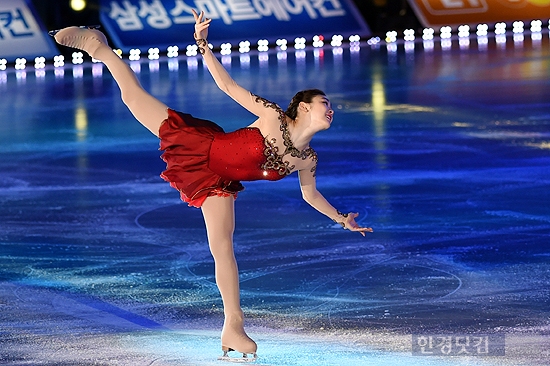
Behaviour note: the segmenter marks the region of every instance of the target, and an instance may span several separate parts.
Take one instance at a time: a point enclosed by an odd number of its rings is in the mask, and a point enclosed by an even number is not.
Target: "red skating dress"
[[[281,179],[291,172],[277,154],[277,149],[265,139],[258,128],[243,128],[226,134],[221,127],[210,121],[199,119],[187,114],[168,109],[168,117],[159,128],[160,150],[165,150],[161,157],[167,163],[167,168],[160,176],[179,192],[182,200],[195,207],[200,207],[208,196],[222,196],[235,195],[244,188],[239,181],[269,180],[273,181]]]

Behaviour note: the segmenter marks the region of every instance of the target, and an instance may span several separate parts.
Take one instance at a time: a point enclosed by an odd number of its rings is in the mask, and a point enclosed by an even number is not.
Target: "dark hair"
[[[311,103],[313,98],[318,95],[327,96],[324,92],[318,89],[309,89],[303,90],[298,92],[292,99],[285,113],[287,116],[293,120],[295,120],[297,116],[298,108],[300,102]]]

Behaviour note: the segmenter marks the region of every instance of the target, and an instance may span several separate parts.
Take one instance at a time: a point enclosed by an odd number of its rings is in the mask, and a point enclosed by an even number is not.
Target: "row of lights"
[[[442,41],[447,41],[451,39],[453,30],[449,25],[439,28],[439,36]],[[525,22],[515,20],[512,24],[512,34],[517,35],[525,32]],[[499,22],[494,25],[494,33],[497,37],[506,35],[507,30],[507,23]],[[468,38],[471,32],[470,25],[460,25],[457,29],[457,34],[460,39]],[[353,35],[348,38],[351,51],[357,51],[359,47],[361,38],[359,35]],[[436,31],[432,28],[425,28],[422,32],[421,40],[430,41],[435,38]],[[542,20],[532,20],[530,24],[530,31],[535,34],[542,32],[543,24]],[[480,23],[476,28],[476,36],[485,38],[489,32],[489,25]],[[306,38],[297,36],[294,40],[294,50],[305,50],[307,42]],[[241,41],[238,45],[239,53],[244,54],[251,51],[253,45],[248,41]],[[390,45],[398,42],[398,34],[395,30],[386,33],[385,42]],[[325,44],[325,37],[317,34],[313,38],[312,47],[321,49]],[[416,38],[414,29],[406,29],[403,33],[403,39],[407,42],[414,42]],[[150,48],[147,53],[147,59],[152,60],[157,60],[161,57],[159,48]],[[269,49],[269,40],[262,39],[257,42],[257,51],[266,53]],[[345,38],[341,35],[334,35],[329,43],[333,47],[341,47]],[[222,43],[220,49],[221,56],[226,56],[232,53],[233,45],[229,43]],[[277,39],[275,43],[277,50],[286,51],[290,42],[286,39]],[[84,63],[84,56],[82,52],[73,52],[72,57],[72,63],[77,65]],[[129,53],[129,61],[137,61],[141,59],[141,49],[131,49]],[[188,45],[185,51],[185,56],[192,57],[198,55],[198,47],[194,45]],[[180,52],[178,46],[169,46],[167,50],[167,57],[172,58],[178,57]],[[18,58],[15,62],[15,70],[24,70],[28,61],[24,58]],[[35,69],[43,69],[46,65],[45,57],[36,57],[34,65]],[[63,55],[54,56],[54,67],[62,67],[66,63]],[[378,37],[372,37],[367,40],[367,44],[374,47],[383,41]],[[7,59],[0,59],[0,71],[6,70],[8,66]],[[114,51],[122,58],[122,51],[118,49]],[[210,49],[214,47],[209,43]],[[550,20],[548,27],[550,29]]]
[[[248,41],[241,41],[238,45],[238,50],[240,54],[251,52],[252,48],[252,44]],[[298,37],[294,39],[294,48],[297,50],[302,50],[306,48],[307,39],[303,37]],[[159,60],[161,53],[159,48],[150,48],[147,53],[148,60]],[[317,48],[322,48],[325,44],[325,38],[321,35],[317,35],[313,37],[312,47]],[[175,58],[179,56],[180,50],[178,46],[168,46],[166,54],[168,58]],[[262,39],[257,42],[257,49],[260,53],[269,51],[269,40]],[[131,49],[129,52],[129,61],[136,61],[140,60],[142,56],[142,51],[138,49]],[[84,54],[79,51],[72,54],[72,63],[76,65],[84,63]],[[289,41],[285,39],[278,39],[275,43],[276,48],[281,51],[286,51],[289,46]],[[234,46],[230,43],[222,43],[219,51],[223,55],[230,55]],[[197,45],[188,45],[185,51],[185,56],[192,57],[198,55],[198,49]],[[330,43],[334,47],[341,47],[345,38],[341,35],[334,35]],[[24,58],[17,58],[15,64],[15,70],[24,70],[27,66],[28,61]],[[65,58],[62,54],[54,57],[54,67],[62,67],[65,63]],[[43,69],[46,65],[46,59],[38,56],[35,60],[35,69]],[[360,40],[360,35],[353,35],[349,37],[350,45],[358,45]],[[7,59],[0,59],[0,71],[6,70],[8,66]],[[119,48],[114,51],[122,58],[122,52]],[[213,47],[210,43],[208,46],[212,49]],[[96,59],[91,61],[98,62]]]
[[[470,36],[471,30],[469,25],[460,25],[457,29],[457,34],[459,38],[467,38]],[[443,40],[450,39],[452,36],[452,28],[449,26],[442,26],[439,31],[439,38]],[[521,34],[525,32],[525,23],[522,21],[516,21],[512,23],[512,34]],[[477,25],[475,32],[476,35],[480,37],[484,37],[488,35],[489,31],[489,25],[481,23]],[[530,22],[530,33],[541,33],[543,28],[543,22],[540,20],[534,20]],[[494,35],[505,35],[507,31],[507,24],[503,22],[495,23],[494,30]],[[423,29],[421,38],[424,40],[433,40],[436,32],[432,27]],[[406,41],[414,41],[416,37],[414,29],[407,29],[403,31],[403,39]],[[395,31],[388,31],[385,39],[386,43],[395,43],[398,39],[398,33]],[[549,20],[548,28],[550,28],[550,22]]]

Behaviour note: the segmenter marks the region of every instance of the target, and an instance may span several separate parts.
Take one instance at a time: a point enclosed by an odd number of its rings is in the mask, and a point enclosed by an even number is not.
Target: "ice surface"
[[[241,273],[242,300],[250,335],[258,342],[261,365],[546,365],[549,357],[550,199],[548,35],[540,48],[509,42],[506,48],[440,50],[390,53],[364,46],[360,52],[307,52],[304,60],[289,52],[286,59],[271,52],[267,68],[252,55],[250,65],[242,69],[236,56],[229,71],[245,87],[284,106],[296,90],[316,86],[326,91],[337,111],[331,130],[317,135],[312,144],[319,154],[318,187],[339,210],[360,212],[359,222],[376,230],[366,238],[347,232],[303,203],[295,175],[279,182],[249,182],[237,201],[236,253]],[[87,65],[82,78],[74,77],[69,66],[63,77],[48,68],[45,78],[36,77],[30,69],[0,79],[0,365],[217,365],[222,314],[200,211],[179,202],[178,194],[158,177],[165,164],[159,159],[158,140],[135,122],[120,100],[119,93],[107,71],[95,78]],[[252,117],[219,91],[203,67],[189,68],[182,58],[178,70],[169,70],[164,60],[156,73],[143,64],[139,77],[145,87],[173,108],[216,121],[230,130],[252,123]],[[506,333],[506,357],[424,357],[411,355],[411,334],[457,334]]]

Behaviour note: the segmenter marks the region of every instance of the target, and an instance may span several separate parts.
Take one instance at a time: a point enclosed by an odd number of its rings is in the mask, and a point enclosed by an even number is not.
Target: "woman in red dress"
[[[354,221],[358,213],[342,213],[333,207],[316,189],[315,170],[318,157],[309,144],[315,133],[329,128],[333,119],[333,112],[330,101],[322,91],[315,89],[301,91],[294,96],[287,111],[283,111],[279,106],[249,92],[237,84],[230,76],[208,47],[207,38],[210,19],[194,12],[196,22],[194,36],[205,63],[218,87],[238,103],[258,118],[247,127],[228,133],[215,123],[172,110],[144,90],[128,65],[113,52],[102,33],[94,29],[71,27],[53,33],[57,43],[86,51],[89,55],[105,64],[121,89],[121,97],[136,119],[160,139],[160,144],[167,167],[161,176],[180,192],[181,198],[191,206],[200,207],[205,221],[209,246],[215,262],[216,282],[222,297],[225,317],[221,338],[222,348],[225,360],[255,360],[257,345],[244,331],[244,316],[240,304],[238,269],[233,250],[234,214],[234,203],[237,192],[243,189],[240,180],[278,180],[297,170],[304,200],[317,210],[349,230],[358,232],[363,235],[373,229],[361,227]],[[244,354],[242,359],[229,358],[227,352],[235,350]]]

